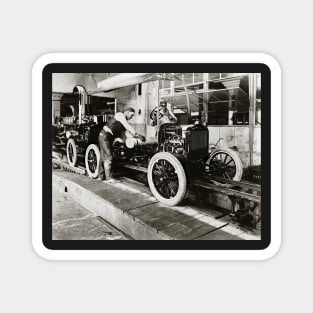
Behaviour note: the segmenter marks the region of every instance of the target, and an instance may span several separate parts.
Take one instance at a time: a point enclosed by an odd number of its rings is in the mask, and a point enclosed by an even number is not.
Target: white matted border
[[[174,260],[262,260],[270,258],[278,252],[281,242],[281,70],[279,64],[272,56],[261,53],[52,53],[41,56],[35,63],[32,72],[32,241],[34,249],[41,257],[51,260]],[[43,245],[42,238],[42,111],[42,72],[45,66],[51,63],[264,63],[271,69],[271,244],[263,250],[49,250]]]

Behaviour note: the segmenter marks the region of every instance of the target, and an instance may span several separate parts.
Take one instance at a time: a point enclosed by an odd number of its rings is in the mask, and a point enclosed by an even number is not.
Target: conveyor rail
[[[256,203],[261,203],[261,186],[256,184],[251,183],[246,181],[235,181],[213,176],[204,176],[199,179],[191,179],[190,182],[193,186],[199,187],[225,194],[232,197],[237,198],[244,199],[252,201]],[[147,174],[147,168],[139,166],[126,164],[122,167],[129,169],[139,171]]]
[[[244,181],[233,181],[218,177],[212,177],[206,176],[199,179],[191,179],[190,184],[196,187],[200,187],[206,189],[220,193],[239,199],[245,199],[257,203],[261,203],[261,186]],[[85,175],[86,170],[80,167],[73,167],[65,162],[58,159],[52,159],[53,165],[58,166],[64,170],[68,171],[82,175]],[[140,166],[126,164],[122,167],[129,169],[138,171],[143,173],[147,173],[147,168]]]

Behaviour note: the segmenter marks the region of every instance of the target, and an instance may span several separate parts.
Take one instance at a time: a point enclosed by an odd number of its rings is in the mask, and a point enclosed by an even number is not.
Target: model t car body
[[[113,163],[123,166],[130,166],[134,169],[145,169],[150,190],[157,200],[168,205],[178,205],[186,195],[189,181],[193,178],[200,178],[204,176],[219,176],[229,180],[240,180],[242,175],[242,164],[236,151],[226,148],[209,147],[209,133],[208,128],[200,124],[186,125],[177,125],[173,123],[165,123],[160,126],[158,117],[158,126],[155,138],[149,138],[144,142],[136,138],[126,137],[116,142],[113,147]],[[100,152],[98,144],[98,135],[103,125],[88,121],[65,130],[66,138],[66,151],[68,163],[74,167],[79,161],[84,163],[87,174],[92,178],[97,178],[100,158]]]
[[[214,176],[219,176],[227,179],[240,180],[242,173],[242,167],[241,162],[236,152],[230,149],[224,148],[212,148],[209,152],[209,133],[207,127],[200,125],[178,125],[165,123],[161,126],[156,139],[143,142],[138,139],[132,137],[128,137],[123,140],[116,141],[113,147],[113,161],[115,165],[122,166],[131,165],[133,169],[138,168],[146,168],[147,178],[150,189],[154,196],[160,201],[168,205],[176,205],[184,198],[187,190],[189,180],[193,178],[200,178],[207,175]],[[73,128],[69,128],[64,132],[67,139],[66,146],[66,154],[69,165],[74,167],[78,164],[84,164],[87,174],[92,178],[97,178],[100,158],[100,152],[98,144],[98,135],[102,127],[96,124],[86,123]]]
[[[209,143],[209,133],[207,127],[200,125],[178,125],[166,123],[160,127],[156,141],[141,142],[139,139],[127,138],[125,144],[121,143],[117,143],[114,148],[114,160],[120,164],[129,164],[134,167],[146,168],[147,178],[150,189],[156,199],[168,205],[176,205],[184,198],[187,190],[188,182],[193,178],[200,178],[204,176],[219,176],[233,180],[240,180],[242,175],[242,164],[236,152],[229,149],[213,149],[209,152],[208,141]]]

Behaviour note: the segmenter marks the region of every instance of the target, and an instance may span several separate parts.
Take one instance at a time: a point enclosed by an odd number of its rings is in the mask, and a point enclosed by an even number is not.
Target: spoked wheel
[[[149,163],[148,170],[148,183],[151,191],[155,198],[161,202],[167,205],[171,206],[176,205],[183,200],[186,193],[187,183],[185,172],[181,163],[175,156],[167,152],[159,152],[153,156]]]
[[[92,144],[88,146],[88,147],[85,154],[85,165],[88,176],[92,178],[97,178],[98,176],[99,169],[100,153],[98,146],[94,144]]]
[[[75,167],[77,160],[77,148],[74,139],[70,138],[67,142],[66,153],[67,151],[67,160],[69,165],[73,167]]]
[[[220,177],[231,180],[240,181],[242,176],[243,170],[243,166],[241,161],[237,153],[230,149],[215,149],[210,155],[206,163],[205,170],[207,174],[214,176]]]

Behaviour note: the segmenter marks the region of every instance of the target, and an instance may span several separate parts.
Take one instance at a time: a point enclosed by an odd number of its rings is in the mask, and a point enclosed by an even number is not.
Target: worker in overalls
[[[114,182],[114,179],[112,177],[112,160],[113,158],[112,153],[113,143],[116,138],[125,138],[125,132],[128,131],[133,137],[139,138],[143,141],[145,141],[145,137],[139,134],[129,125],[128,121],[132,119],[135,114],[135,110],[131,107],[126,107],[123,113],[121,112],[116,113],[103,128],[100,133],[98,138],[99,142],[100,150],[100,154],[99,173],[98,180],[106,180],[109,182]]]

